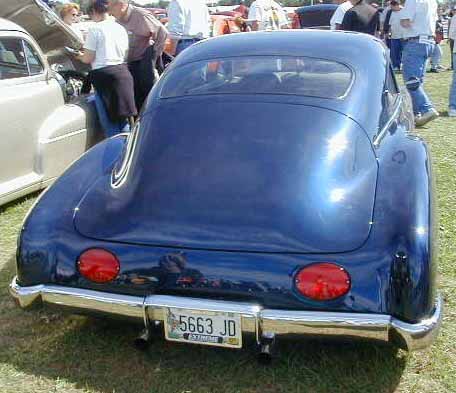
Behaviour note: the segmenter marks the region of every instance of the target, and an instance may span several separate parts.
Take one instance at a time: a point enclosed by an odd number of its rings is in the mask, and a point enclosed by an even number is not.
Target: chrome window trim
[[[41,55],[34,44],[30,41],[25,38],[22,38],[22,44],[24,52],[24,57],[25,57],[29,75],[29,77],[31,76],[35,77],[37,76],[41,76],[45,75],[46,71],[45,63],[44,62],[41,56]],[[32,75],[28,57],[27,56],[26,47],[25,43],[29,45],[32,50],[36,53],[37,57],[42,69],[42,71],[38,73],[33,74]],[[35,55],[33,52],[31,54]]]
[[[111,188],[118,188],[122,186],[125,182],[128,176],[130,170],[131,164],[132,159],[136,148],[140,125],[140,120],[138,120],[135,125],[133,129],[130,133],[128,137],[126,149],[124,157],[119,169],[116,169],[117,166],[115,166],[112,172],[111,179]]]
[[[28,76],[32,76],[30,66],[26,53],[26,48],[25,44],[24,39],[21,39],[21,43],[22,49],[24,53],[24,56],[27,68]]]
[[[379,147],[381,141],[386,135],[391,125],[396,121],[400,114],[402,106],[402,97],[400,93],[399,93],[397,99],[396,97],[395,107],[393,112],[389,119],[382,128],[375,136],[373,140],[373,146],[377,148]]]

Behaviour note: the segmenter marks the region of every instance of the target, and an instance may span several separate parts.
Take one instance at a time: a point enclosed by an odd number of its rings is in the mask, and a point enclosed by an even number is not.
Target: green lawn
[[[439,284],[445,300],[444,324],[437,342],[428,350],[411,354],[386,346],[367,343],[284,342],[279,346],[280,356],[270,367],[258,366],[254,349],[227,350],[171,344],[158,337],[148,352],[138,352],[131,345],[138,331],[138,327],[75,316],[64,316],[38,310],[25,312],[16,307],[7,292],[8,284],[15,273],[14,260],[16,238],[22,219],[36,196],[16,202],[0,209],[0,393],[45,392],[153,393],[216,392],[270,393],[281,392],[376,392],[415,392],[419,393],[442,392],[456,392],[456,270],[454,266],[456,256],[456,120],[446,117],[451,72],[429,75],[426,86],[436,106],[445,115],[418,131],[429,143],[432,151],[437,182],[440,222]]]

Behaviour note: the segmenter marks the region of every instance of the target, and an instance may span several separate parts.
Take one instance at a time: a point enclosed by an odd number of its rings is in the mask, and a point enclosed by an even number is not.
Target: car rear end
[[[379,177],[378,161],[367,133],[359,123],[341,110],[340,102],[350,95],[354,80],[353,69],[342,63],[312,58],[262,57],[219,58],[195,62],[168,72],[153,91],[151,104],[123,149],[117,140],[108,141],[67,173],[39,203],[25,223],[18,254],[18,277],[10,289],[23,307],[39,301],[81,312],[99,312],[113,316],[128,317],[143,322],[148,332],[153,322],[162,322],[167,340],[237,348],[243,347],[243,333],[254,333],[259,344],[266,348],[278,337],[297,334],[372,339],[395,343],[407,349],[419,349],[432,343],[441,320],[441,303],[426,305],[422,315],[410,320],[397,315],[391,303],[392,266],[397,253],[391,240],[396,232],[394,221],[381,220],[382,209],[376,211]],[[102,159],[103,171],[93,171]],[[81,177],[86,184],[71,187]],[[115,149],[119,158],[107,154]]]

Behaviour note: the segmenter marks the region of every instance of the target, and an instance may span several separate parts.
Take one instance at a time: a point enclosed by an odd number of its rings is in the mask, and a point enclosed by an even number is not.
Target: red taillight
[[[332,263],[316,263],[305,267],[298,272],[295,278],[296,287],[299,293],[313,300],[323,301],[335,299],[344,295],[349,291],[351,283],[349,274],[341,267]]]
[[[78,268],[81,275],[91,281],[98,283],[105,283],[114,280],[118,275],[120,268],[119,262],[115,255],[110,252],[103,249],[89,249],[80,255],[78,262]]]

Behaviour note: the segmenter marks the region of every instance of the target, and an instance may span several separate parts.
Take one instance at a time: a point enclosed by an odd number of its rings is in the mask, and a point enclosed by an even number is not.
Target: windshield
[[[312,96],[326,98],[340,98],[348,92],[353,76],[350,68],[343,64],[334,61],[304,57],[276,56],[254,56],[230,58],[214,59],[196,62],[184,65],[175,69],[166,76],[160,95],[163,98],[208,94],[279,94]]]

